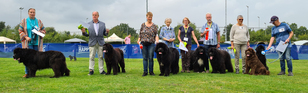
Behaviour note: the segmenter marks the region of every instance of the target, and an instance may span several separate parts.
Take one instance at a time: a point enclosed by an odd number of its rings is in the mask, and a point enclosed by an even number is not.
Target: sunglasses
[[[237,19],[241,21],[244,19]]]

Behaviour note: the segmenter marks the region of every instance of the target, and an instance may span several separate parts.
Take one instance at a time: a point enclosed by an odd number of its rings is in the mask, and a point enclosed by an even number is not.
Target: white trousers
[[[89,53],[90,51],[89,55],[90,59],[89,60],[89,68],[90,70],[94,70],[95,62],[95,56],[97,52],[98,56],[99,60],[98,58],[99,71],[101,74],[104,70],[103,55],[103,46],[100,46],[97,42],[94,46],[90,47],[89,48]]]

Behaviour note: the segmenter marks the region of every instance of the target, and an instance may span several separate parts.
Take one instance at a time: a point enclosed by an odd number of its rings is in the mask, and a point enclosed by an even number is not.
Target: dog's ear
[[[159,46],[158,43],[155,47],[154,52],[156,52],[156,54]]]
[[[198,55],[199,47],[191,54],[195,55]]]

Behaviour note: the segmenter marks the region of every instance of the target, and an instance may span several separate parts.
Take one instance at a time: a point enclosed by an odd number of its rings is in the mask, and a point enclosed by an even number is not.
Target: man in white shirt
[[[90,70],[88,75],[93,75],[94,73],[95,57],[96,53],[98,54],[99,62],[98,61],[99,69],[100,74],[106,74],[103,67],[104,66],[103,63],[103,45],[105,44],[104,40],[104,36],[107,36],[109,32],[109,29],[106,29],[105,24],[105,23],[98,20],[99,14],[97,11],[93,11],[95,12],[92,12],[92,16],[93,20],[87,24],[91,25],[90,26],[88,29],[88,31],[87,33],[83,27],[82,32],[82,33],[84,36],[88,36],[89,38],[88,47],[89,45],[89,58],[90,56],[89,63],[89,70]]]

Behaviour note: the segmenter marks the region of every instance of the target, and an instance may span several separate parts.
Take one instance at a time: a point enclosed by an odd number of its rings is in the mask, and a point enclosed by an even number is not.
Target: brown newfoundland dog
[[[37,69],[38,70],[49,68],[53,68],[52,69],[54,72],[54,76],[49,78],[57,77],[55,78],[57,78],[64,75],[67,76],[69,76],[70,72],[71,71],[67,68],[65,56],[60,52],[58,51],[51,51],[41,52],[31,49],[27,49],[18,48],[14,49],[14,54],[13,58],[21,63],[21,62],[27,67],[29,71],[29,76],[28,74],[27,78],[31,77],[35,77]]]
[[[123,73],[127,72],[125,70],[124,55],[122,50],[118,48],[116,48],[114,49],[112,45],[107,43],[103,45],[103,51],[105,54],[104,56],[107,67],[107,71],[106,75],[109,75],[111,73],[111,69],[113,69],[113,74],[116,75],[117,75],[118,72],[120,72],[120,68],[119,65],[121,66],[122,72]]]
[[[246,70],[244,74],[248,74],[250,69],[251,69],[250,75],[269,75],[270,73],[266,68],[261,62],[258,58],[255,52],[252,48],[248,48],[245,52],[246,56]]]

